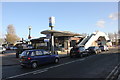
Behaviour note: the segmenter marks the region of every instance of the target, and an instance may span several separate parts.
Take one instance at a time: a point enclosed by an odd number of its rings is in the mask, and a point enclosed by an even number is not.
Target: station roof
[[[45,30],[40,33],[42,34],[49,34],[53,33],[54,36],[83,36],[81,34],[75,33],[68,31],[62,31],[50,30]]]
[[[41,43],[45,41],[43,40],[47,37],[42,37],[38,38],[29,40],[33,43]]]

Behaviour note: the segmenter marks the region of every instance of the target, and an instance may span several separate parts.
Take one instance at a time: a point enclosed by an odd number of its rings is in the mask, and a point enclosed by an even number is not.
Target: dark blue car
[[[57,63],[59,62],[59,56],[55,54],[53,54],[48,51],[43,50],[39,49],[40,50],[27,50],[22,52],[22,54],[20,54],[20,62],[22,67],[26,67],[29,66],[33,68],[36,68],[38,65],[48,63],[54,62]]]

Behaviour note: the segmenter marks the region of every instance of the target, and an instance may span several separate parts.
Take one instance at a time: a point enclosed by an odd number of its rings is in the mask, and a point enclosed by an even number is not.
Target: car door
[[[40,50],[36,51],[35,50],[35,54],[34,59],[37,60],[39,64],[44,64],[45,60],[44,62],[44,56],[42,52],[43,51],[38,51]]]
[[[45,58],[46,62],[53,62],[54,58],[55,57],[51,55],[53,54],[51,54],[47,51],[43,50],[43,54]]]
[[[84,47],[81,48],[83,49],[81,49],[83,54],[86,55],[87,53]]]

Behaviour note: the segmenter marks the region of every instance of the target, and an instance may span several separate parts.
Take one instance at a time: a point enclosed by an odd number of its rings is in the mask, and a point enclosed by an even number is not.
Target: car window
[[[35,52],[31,52],[31,56],[35,56]]]
[[[84,47],[80,47],[79,50],[84,50]]]
[[[51,54],[47,51],[43,51],[43,54],[46,55]]]
[[[43,55],[42,51],[36,51],[36,56],[38,56]]]
[[[22,56],[28,56],[29,52],[30,51],[23,51],[21,55]]]
[[[99,49],[97,46],[96,49]]]
[[[0,47],[0,50],[2,50],[2,47]]]
[[[96,47],[90,47],[87,49],[94,49]]]

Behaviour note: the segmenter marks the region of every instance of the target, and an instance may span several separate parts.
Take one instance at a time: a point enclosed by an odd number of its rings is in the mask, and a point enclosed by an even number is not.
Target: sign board
[[[49,17],[49,27],[54,27],[55,23],[55,17],[51,16],[53,17]]]
[[[44,42],[49,42],[49,39],[44,39]]]

